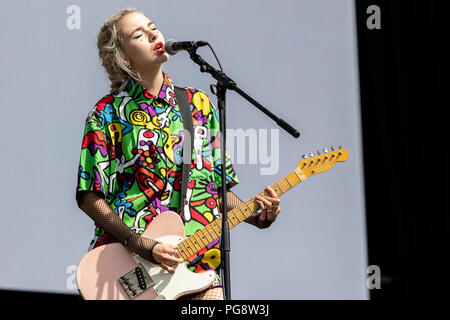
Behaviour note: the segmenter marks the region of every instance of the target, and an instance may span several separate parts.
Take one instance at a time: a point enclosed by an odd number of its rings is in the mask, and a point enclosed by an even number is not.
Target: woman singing
[[[127,8],[110,17],[101,28],[98,37],[99,56],[111,82],[111,91],[97,102],[87,116],[83,135],[76,192],[78,207],[94,220],[96,228],[89,250],[109,243],[120,242],[132,252],[170,272],[180,263],[185,261],[178,255],[175,245],[162,243],[140,236],[157,215],[168,210],[176,212],[183,220],[186,236],[190,236],[219,217],[219,202],[222,165],[220,159],[219,137],[208,133],[220,131],[218,113],[208,97],[203,91],[192,87],[185,88],[191,108],[194,131],[194,148],[200,148],[191,166],[187,195],[189,210],[181,210],[180,199],[182,172],[181,154],[183,137],[180,133],[183,127],[180,111],[174,92],[174,82],[160,67],[170,59],[164,48],[165,39],[157,26],[142,13],[132,8]],[[197,299],[223,299],[222,284],[219,273],[220,265],[220,239],[217,239],[185,262],[193,273],[214,269],[217,275],[210,288],[188,298]],[[267,228],[280,212],[280,199],[270,187],[266,187],[268,195],[257,199],[261,213],[255,213],[245,221],[260,228]],[[227,152],[226,166],[227,190],[239,182]],[[227,191],[227,209],[230,210],[242,202],[232,191]]]

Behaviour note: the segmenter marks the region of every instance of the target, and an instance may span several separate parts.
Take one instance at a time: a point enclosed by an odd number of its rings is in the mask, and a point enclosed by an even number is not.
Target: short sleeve
[[[105,133],[105,128],[101,129],[99,121],[101,120],[94,115],[90,114],[86,120],[82,141],[78,172],[77,184],[75,196],[78,202],[79,191],[100,191],[106,199],[108,195],[110,160],[108,149],[108,143],[107,136]]]
[[[214,168],[215,180],[217,189],[220,189],[222,184],[222,180],[221,176],[223,167],[221,159],[221,152],[220,147],[222,139],[221,134],[220,126],[218,108],[217,110],[210,100],[211,109],[210,132],[211,141],[212,149],[212,155],[214,164]],[[225,163],[226,183],[227,189],[229,189],[240,182],[235,171],[232,163],[231,158],[226,148],[225,151]]]

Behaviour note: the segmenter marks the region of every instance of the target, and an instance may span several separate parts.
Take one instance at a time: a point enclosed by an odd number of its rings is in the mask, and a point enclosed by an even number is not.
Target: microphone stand
[[[236,92],[277,123],[282,128],[297,139],[301,134],[286,122],[275,115],[239,88],[236,83],[223,72],[214,68],[208,63],[196,52],[196,48],[188,50],[190,57],[196,64],[200,65],[200,71],[211,74],[213,78],[217,80],[217,85],[211,84],[211,92],[217,96],[219,115],[219,119],[222,138],[220,142],[221,160],[222,165],[221,176],[222,210],[221,254],[223,271],[224,299],[231,300],[230,272],[229,251],[230,253],[229,225],[227,217],[226,184],[226,167],[225,158],[226,136],[226,90],[228,89]]]

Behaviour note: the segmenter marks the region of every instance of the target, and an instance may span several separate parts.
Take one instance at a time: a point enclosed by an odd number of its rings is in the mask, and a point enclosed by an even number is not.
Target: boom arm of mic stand
[[[273,120],[283,129],[297,139],[300,135],[299,131],[290,125],[285,121],[274,114],[262,105],[239,88],[236,83],[223,72],[215,69],[209,64],[200,56],[197,54],[195,49],[189,51],[190,57],[194,62],[200,65],[200,71],[210,73],[214,79],[218,80],[217,81],[228,89],[236,92]]]

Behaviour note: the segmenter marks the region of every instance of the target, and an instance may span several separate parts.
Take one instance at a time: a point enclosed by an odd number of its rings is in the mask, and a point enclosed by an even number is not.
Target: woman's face
[[[129,63],[131,68],[141,73],[148,68],[159,66],[169,60],[169,55],[165,51],[163,46],[165,42],[164,38],[157,28],[154,22],[151,21],[140,12],[132,12],[122,18],[118,25],[118,29],[122,39],[122,48]]]

